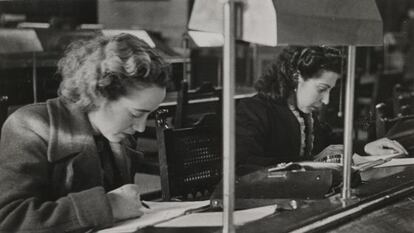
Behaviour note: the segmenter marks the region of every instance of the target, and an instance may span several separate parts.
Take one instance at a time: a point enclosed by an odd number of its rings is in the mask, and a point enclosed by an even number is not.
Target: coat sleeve
[[[249,102],[243,101],[245,102],[240,102],[237,108],[236,123],[236,171],[238,175],[243,175],[253,171],[269,165],[275,159],[264,155],[266,146],[267,129],[266,125],[267,119],[266,109],[258,103]]]
[[[335,134],[330,126],[330,125],[325,122],[319,120],[317,115],[314,115],[314,121],[315,119],[314,128],[314,146],[312,151],[312,155],[316,155],[319,153],[328,146],[334,144],[343,144],[342,132]]]
[[[2,129],[0,147],[0,232],[66,232],[85,231],[89,229],[99,229],[113,224],[113,218],[109,202],[102,187],[96,187],[76,193],[72,193],[54,200],[51,197],[52,188],[51,179],[51,165],[47,160],[48,131],[49,129],[47,117],[27,111],[19,110],[9,117]]]

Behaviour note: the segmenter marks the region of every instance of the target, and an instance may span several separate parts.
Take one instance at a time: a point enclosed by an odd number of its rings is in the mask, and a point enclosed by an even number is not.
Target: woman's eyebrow
[[[152,112],[152,111],[147,109],[143,109],[133,108],[134,111],[138,111],[148,113]]]
[[[323,83],[319,83],[316,85],[329,88],[332,88],[329,84]]]

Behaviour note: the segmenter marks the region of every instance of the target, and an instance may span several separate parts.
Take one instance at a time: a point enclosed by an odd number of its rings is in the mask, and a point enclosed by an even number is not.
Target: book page
[[[134,232],[139,229],[149,226],[152,226],[158,223],[164,222],[185,214],[186,212],[206,206],[210,204],[209,200],[204,201],[186,202],[156,202],[144,201],[145,204],[149,206],[149,209],[144,208],[141,210],[145,213],[141,217],[134,219],[123,221],[116,224],[112,227],[98,231],[99,233],[103,233]]]
[[[166,222],[161,223],[156,225],[156,227],[206,227],[223,226],[223,212],[205,212],[203,213],[194,213],[182,216]],[[244,210],[234,211],[234,225],[242,225],[246,223],[260,219],[270,215],[274,213],[276,209],[275,205],[261,207],[248,209]]]
[[[356,165],[367,162],[374,161],[381,159],[387,160],[389,159],[393,159],[399,156],[399,154],[380,155],[378,155],[372,156],[374,155],[368,156],[362,156],[356,153],[354,153],[352,157],[353,163]]]
[[[395,158],[383,164],[376,166],[376,168],[385,167],[399,166],[414,165],[414,158]]]
[[[376,166],[372,166],[372,168],[383,168],[388,167],[403,166],[414,165],[414,158],[403,158],[395,157],[395,155],[391,154],[392,155],[374,156],[361,156],[355,153],[352,158],[353,162],[355,166],[352,167],[356,168],[364,164],[368,164],[371,163]],[[374,162],[379,161],[381,160],[383,161],[375,165]]]

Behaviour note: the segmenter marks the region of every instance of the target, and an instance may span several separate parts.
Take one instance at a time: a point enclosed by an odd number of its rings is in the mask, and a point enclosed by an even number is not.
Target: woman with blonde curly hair
[[[134,154],[127,148],[132,146],[131,134],[144,131],[148,115],[157,108],[164,98],[169,69],[166,63],[157,52],[140,39],[128,34],[121,34],[111,37],[99,37],[91,41],[74,43],[68,49],[58,65],[58,70],[63,78],[59,90],[59,97],[20,108],[7,119],[2,129],[0,148],[0,232],[24,231],[29,232],[82,232],[111,226],[115,221],[141,216],[141,204],[136,184],[132,184],[134,169]]]
[[[258,94],[240,102],[237,108],[236,123],[236,145],[237,173],[242,175],[267,166],[273,166],[281,162],[304,160],[311,160],[325,147],[331,144],[329,130],[321,126],[315,113],[329,103],[330,92],[335,85],[341,74],[343,59],[341,52],[337,49],[329,47],[288,47],[282,51],[276,60],[265,72],[255,85]],[[329,147],[328,151],[335,147]]]

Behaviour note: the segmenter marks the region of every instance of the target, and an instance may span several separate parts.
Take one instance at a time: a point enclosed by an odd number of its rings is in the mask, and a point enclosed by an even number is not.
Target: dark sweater
[[[274,165],[281,162],[308,160],[313,158],[300,157],[300,126],[298,121],[286,103],[275,101],[259,95],[256,95],[250,98],[242,100],[237,106],[236,125],[236,148],[237,174],[242,175],[261,168]],[[330,139],[331,135],[330,127],[322,127],[316,117],[314,117],[314,144],[312,154],[315,155],[331,143]]]

